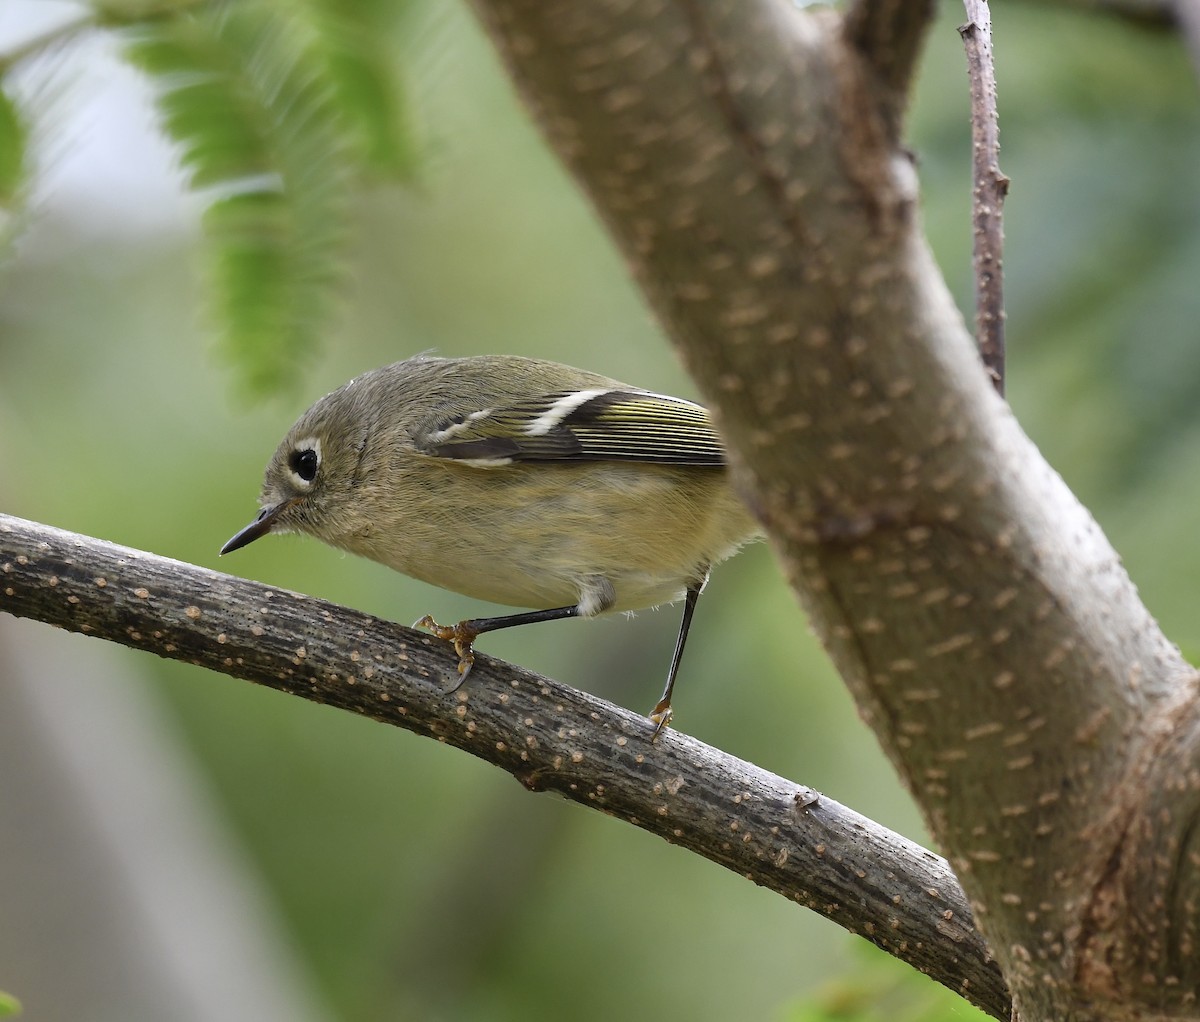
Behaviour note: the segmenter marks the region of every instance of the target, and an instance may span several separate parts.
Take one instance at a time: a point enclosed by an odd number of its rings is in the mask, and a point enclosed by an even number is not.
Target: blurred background
[[[8,618],[0,619],[0,988],[21,998],[30,1019],[525,1019],[532,1018],[975,1019],[975,1011],[816,916],[634,828],[563,802],[528,794],[503,773],[430,741],[203,671]],[[400,72],[415,161],[411,181],[359,186],[347,211],[342,308],[283,385],[254,390],[217,340],[199,232],[204,201],[187,191],[178,153],[159,126],[151,88],[109,35],[84,33],[48,57],[24,63],[5,80],[34,128],[32,192],[7,220],[0,276],[0,510],[326,598],[407,623],[427,612],[452,621],[487,609],[298,537],[272,538],[218,562],[217,548],[253,514],[263,465],[284,431],[311,401],[362,370],[429,349],[448,356],[501,352],[559,359],[663,392],[695,395],[586,203],[543,147],[465,6],[405,0],[381,44]],[[1195,77],[1176,38],[1099,17],[1011,3],[994,11],[1004,169],[1013,181],[1006,211],[1009,398],[1024,426],[1107,530],[1151,608],[1185,652],[1200,647],[1193,592],[1200,562],[1191,509],[1200,499],[1200,104]],[[675,702],[678,728],[822,792],[915,839],[927,841],[918,816],[812,637],[763,544],[719,568],[700,604]],[[910,125],[932,245],[968,319],[971,307],[968,107],[958,8],[947,3],[929,44]],[[489,636],[482,649],[636,709],[655,703],[676,630],[675,608],[635,618],[552,624]],[[0,8],[0,58],[81,10],[71,3],[9,0]]]

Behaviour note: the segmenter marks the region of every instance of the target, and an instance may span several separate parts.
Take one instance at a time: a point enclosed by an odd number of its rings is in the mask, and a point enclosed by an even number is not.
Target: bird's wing
[[[724,464],[724,449],[706,408],[686,400],[633,389],[597,389],[552,393],[498,407],[444,415],[414,438],[419,450],[428,455],[491,468],[516,462],[614,460],[676,465],[719,466]]]

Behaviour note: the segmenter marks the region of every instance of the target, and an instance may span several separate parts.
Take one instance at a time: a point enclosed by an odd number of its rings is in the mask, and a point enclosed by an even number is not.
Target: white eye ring
[[[322,454],[320,440],[314,437],[308,437],[295,442],[288,460],[290,474],[294,483],[298,488],[306,490],[311,488],[322,463]],[[315,458],[309,456],[315,454]]]

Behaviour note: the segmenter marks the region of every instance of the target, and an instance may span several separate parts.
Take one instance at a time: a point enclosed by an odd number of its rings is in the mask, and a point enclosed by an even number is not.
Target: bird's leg
[[[466,679],[474,663],[473,643],[480,634],[505,628],[521,625],[580,616],[579,605],[568,606],[494,617],[463,620],[454,625],[441,625],[430,615],[426,615],[415,623],[413,627],[427,629],[440,639],[452,642],[459,659],[458,667],[459,679],[449,691],[456,691]]]
[[[595,575],[580,579],[580,601],[575,605],[531,611],[495,617],[464,620],[453,626],[441,625],[430,615],[426,615],[412,626],[430,630],[436,637],[452,642],[459,657],[458,671],[460,676],[458,681],[450,691],[456,691],[466,679],[474,662],[473,641],[482,633],[521,625],[575,617],[591,617],[611,607],[616,597],[612,584],[605,576]]]
[[[707,581],[707,575],[699,582],[689,584],[686,591],[682,618],[665,688],[662,697],[649,716],[655,727],[651,737],[652,743],[669,724],[673,715],[671,704],[672,693],[697,600]]]

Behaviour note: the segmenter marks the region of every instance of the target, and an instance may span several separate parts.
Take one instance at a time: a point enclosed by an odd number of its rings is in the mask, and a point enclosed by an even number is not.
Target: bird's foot
[[[651,738],[651,742],[656,741],[661,732],[670,725],[673,715],[673,711],[669,700],[661,700],[656,706],[649,716],[650,721],[655,725]]]
[[[473,643],[479,633],[470,621],[461,621],[454,625],[441,625],[431,615],[427,614],[414,624],[413,628],[424,628],[440,639],[452,642],[456,653],[459,657],[458,668],[459,680],[449,691],[456,691],[463,683],[469,674],[474,663]]]

